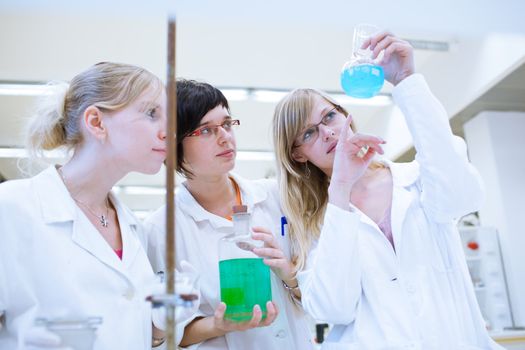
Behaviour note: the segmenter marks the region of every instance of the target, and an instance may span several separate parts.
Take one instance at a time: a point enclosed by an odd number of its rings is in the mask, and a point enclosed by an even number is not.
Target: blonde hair
[[[69,84],[65,83],[54,83],[51,95],[43,98],[34,116],[27,127],[27,148],[32,156],[38,156],[45,150],[52,150],[62,146],[71,149],[81,144],[83,140],[80,121],[85,110],[90,106],[94,106],[105,112],[117,111],[126,107],[148,89],[153,88],[155,92],[161,93],[163,84],[160,79],[145,69],[132,65],[106,62],[96,64],[74,77]]]
[[[295,89],[279,102],[275,110],[273,121],[273,131],[274,147],[276,152],[277,170],[277,175],[281,197],[281,204],[288,222],[293,260],[296,270],[301,270],[306,262],[306,256],[310,249],[313,240],[319,237],[321,227],[328,200],[329,177],[312,164],[295,161],[292,155],[295,141],[300,132],[307,126],[316,96],[320,96],[346,116],[349,113],[332,98],[319,90],[311,89]]]

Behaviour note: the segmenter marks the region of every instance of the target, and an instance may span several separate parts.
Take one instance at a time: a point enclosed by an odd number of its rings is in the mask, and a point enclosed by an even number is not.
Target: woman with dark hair
[[[177,240],[176,245],[177,269],[183,259],[189,261],[200,274],[201,299],[199,312],[187,320],[181,345],[186,346],[200,342],[199,349],[228,349],[233,350],[256,349],[312,349],[311,334],[303,312],[292,299],[300,296],[288,253],[288,238],[273,234],[280,232],[281,214],[275,180],[249,181],[231,173],[235,164],[236,144],[233,128],[239,125],[241,121],[231,118],[228,102],[220,91],[209,84],[188,80],[181,80],[177,82],[178,116],[177,145],[177,171],[187,179],[177,190],[176,207]],[[231,217],[233,205],[246,205],[251,213],[253,238],[264,242],[264,247],[254,249],[254,253],[265,259],[264,263],[271,267],[272,302],[254,307],[251,321],[234,322],[223,319],[227,306],[220,301],[218,242],[232,231]],[[164,236],[165,208],[160,208],[147,222],[150,226],[150,259],[157,271],[164,269]],[[262,318],[266,307],[266,318]]]

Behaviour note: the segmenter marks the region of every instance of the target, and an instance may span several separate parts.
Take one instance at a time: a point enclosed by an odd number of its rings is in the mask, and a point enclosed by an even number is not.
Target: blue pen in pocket
[[[281,219],[281,236],[285,236],[285,225],[287,225],[287,221],[285,216],[282,216]]]

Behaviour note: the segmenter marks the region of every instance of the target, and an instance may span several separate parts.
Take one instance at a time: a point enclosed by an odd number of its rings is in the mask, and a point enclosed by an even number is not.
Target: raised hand
[[[385,79],[394,85],[396,85],[404,79],[414,73],[414,55],[412,46],[407,42],[395,36],[391,33],[387,31],[383,31],[365,40],[361,48],[363,49],[370,48],[372,51],[372,58],[374,59],[378,57],[381,52],[383,52],[383,56],[379,64],[384,69]]]
[[[350,199],[350,193],[353,186],[365,172],[376,153],[383,154],[382,144],[387,143],[382,139],[373,135],[355,134],[349,132],[350,128],[351,118],[348,116],[341,131],[337,145],[335,149],[334,161],[329,189],[329,202],[343,208],[348,208],[348,204]]]

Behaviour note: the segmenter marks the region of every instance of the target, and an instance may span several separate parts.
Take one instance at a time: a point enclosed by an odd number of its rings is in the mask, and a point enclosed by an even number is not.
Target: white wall
[[[487,226],[494,226],[499,230],[501,245],[515,323],[518,326],[525,326],[525,228],[524,224],[525,208],[525,113],[519,112],[502,112],[484,111],[464,125],[465,135],[468,144],[470,159],[480,172],[485,181],[486,189],[486,201],[480,213],[481,224]]]

